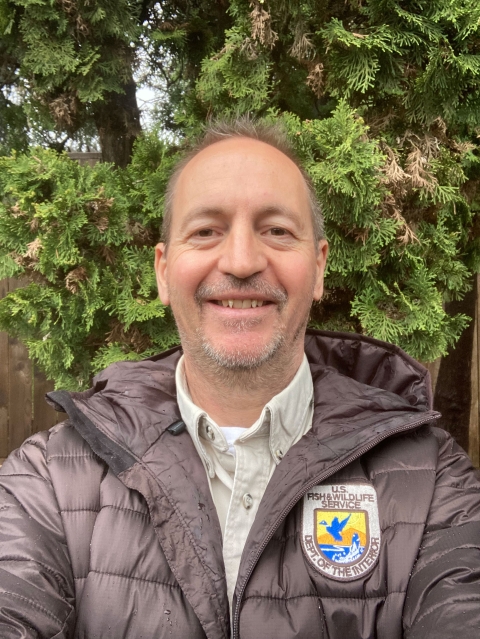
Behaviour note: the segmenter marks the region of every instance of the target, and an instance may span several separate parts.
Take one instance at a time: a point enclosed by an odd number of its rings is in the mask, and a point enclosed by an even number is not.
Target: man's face
[[[197,364],[213,362],[218,366],[236,370],[253,369],[281,354],[300,364],[303,353],[303,335],[312,299],[320,299],[323,291],[323,275],[327,252],[326,241],[315,242],[306,186],[299,170],[291,160],[270,145],[247,138],[233,138],[214,144],[197,154],[184,168],[178,180],[173,201],[171,230],[168,251],[162,243],[157,246],[155,266],[160,297],[163,303],[171,305],[179,330],[186,358],[194,358]]]

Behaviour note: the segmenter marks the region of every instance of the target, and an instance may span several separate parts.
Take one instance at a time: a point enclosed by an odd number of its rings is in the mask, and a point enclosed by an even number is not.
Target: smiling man
[[[477,639],[480,626],[480,480],[463,451],[435,423],[427,371],[398,348],[360,335],[306,331],[311,302],[322,298],[327,249],[320,209],[311,183],[280,130],[243,120],[211,127],[175,170],[167,189],[162,242],[156,247],[155,266],[161,301],[173,308],[182,346],[142,362],[117,363],[96,377],[94,387],[86,393],[52,392],[48,399],[69,418],[47,433],[36,434],[10,456],[0,471],[0,636],[8,639],[41,638],[314,639],[447,639],[461,631],[465,639]]]
[[[328,243],[320,237],[321,225],[312,219],[308,187],[302,174],[294,162],[276,148],[256,139],[235,137],[209,145],[190,160],[174,180],[175,190],[171,197],[167,241],[156,248],[156,268],[160,298],[166,304],[171,304],[179,330],[184,353],[184,366],[192,397],[222,426],[232,425],[232,407],[235,411],[234,425],[248,427],[258,418],[268,400],[289,385],[304,359],[304,336],[312,301],[321,299]]]

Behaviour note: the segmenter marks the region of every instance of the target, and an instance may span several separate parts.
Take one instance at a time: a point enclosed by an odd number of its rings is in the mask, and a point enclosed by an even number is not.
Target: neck
[[[259,418],[264,407],[271,399],[289,385],[301,364],[303,357],[303,350],[294,356],[290,354],[289,361],[281,361],[269,362],[256,369],[240,371],[218,369],[214,370],[201,368],[195,365],[195,360],[185,352],[184,368],[190,394],[194,403],[205,411],[220,426],[238,426],[248,428]]]

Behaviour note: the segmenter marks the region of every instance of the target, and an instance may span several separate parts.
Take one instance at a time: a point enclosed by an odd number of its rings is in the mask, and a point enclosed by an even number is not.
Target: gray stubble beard
[[[195,368],[212,381],[226,389],[236,388],[245,391],[254,391],[260,386],[275,386],[284,379],[285,371],[291,366],[292,354],[291,349],[286,349],[285,327],[279,326],[277,335],[258,352],[254,354],[246,354],[240,351],[226,352],[215,347],[203,334],[202,329],[197,329],[195,339],[188,338],[179,326],[179,331],[184,352],[188,353],[189,359],[195,363]],[[309,315],[308,312],[294,335],[293,343],[303,338]]]
[[[183,349],[195,364],[195,368],[211,379],[219,380],[222,386],[229,388],[239,387],[245,389],[262,382],[266,376],[265,368],[272,369],[272,363],[277,359],[285,342],[283,331],[279,331],[277,335],[258,352],[247,354],[239,350],[233,351],[217,348],[206,338],[201,328],[197,329],[193,339],[187,335],[177,323]],[[247,327],[239,327],[238,333],[245,331]]]
[[[228,351],[216,348],[205,336],[202,327],[196,329],[194,339],[190,338],[181,325],[177,323],[183,349],[195,364],[195,368],[211,379],[217,380],[220,385],[226,388],[239,388],[243,390],[255,389],[260,384],[270,385],[283,377],[285,369],[289,367],[292,355],[290,351],[286,352],[286,325],[277,326],[277,335],[256,354],[246,354],[240,351]],[[251,278],[247,282],[233,277],[236,290],[242,289],[262,293],[275,300],[279,314],[288,301],[287,292],[274,289],[265,283]],[[228,287],[224,285],[212,287],[200,284],[194,299],[202,312],[204,300],[225,293],[232,287],[232,282]],[[262,319],[249,319],[247,320],[225,320],[224,325],[231,328],[239,334],[260,323]],[[293,343],[303,336],[308,322],[309,310],[293,336]]]

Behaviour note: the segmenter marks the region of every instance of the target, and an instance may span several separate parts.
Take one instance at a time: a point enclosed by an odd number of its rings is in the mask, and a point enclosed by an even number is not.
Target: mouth
[[[273,303],[267,300],[253,299],[242,299],[228,298],[230,299],[208,300],[212,303],[226,308],[241,309],[247,309],[260,307],[271,304]]]

